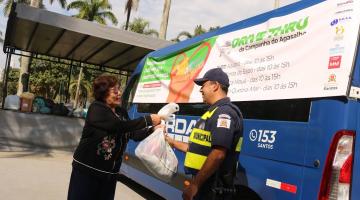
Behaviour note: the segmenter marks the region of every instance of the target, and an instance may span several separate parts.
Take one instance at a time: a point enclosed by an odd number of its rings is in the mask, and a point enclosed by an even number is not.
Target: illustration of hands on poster
[[[214,37],[192,46],[186,49],[171,55],[161,58],[156,58],[150,57],[146,60],[135,95],[135,99],[140,102],[144,101],[159,102],[165,102],[187,103],[193,91],[195,85],[194,81],[199,75],[207,61],[217,37]]]
[[[170,75],[169,93],[167,98],[167,102],[174,102],[185,103],[189,101],[190,94],[192,93],[194,86],[194,80],[199,74],[203,68],[206,62],[211,50],[211,44],[208,42],[204,42],[199,46],[192,52],[184,52],[176,56],[176,57],[173,63],[172,68]]]

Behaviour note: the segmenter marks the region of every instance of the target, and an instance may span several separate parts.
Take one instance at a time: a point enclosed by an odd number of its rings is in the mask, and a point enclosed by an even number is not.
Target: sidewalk
[[[21,200],[25,199],[44,200],[65,200],[67,197],[68,184],[71,171],[72,152],[39,149],[34,151],[0,151],[0,190],[1,198],[9,200]],[[120,182],[118,182],[115,199],[134,200],[143,200],[145,198],[135,192],[127,186]]]

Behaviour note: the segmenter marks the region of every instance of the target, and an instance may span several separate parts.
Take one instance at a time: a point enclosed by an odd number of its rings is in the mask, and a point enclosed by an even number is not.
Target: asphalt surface
[[[19,150],[11,150],[0,149],[0,189],[1,199],[14,200],[34,199],[35,200],[63,200],[67,198],[67,192],[71,170],[72,152],[47,149]],[[144,199],[157,200],[162,198],[132,181],[129,179],[123,177],[119,179],[115,195],[115,199],[134,200],[142,200]]]

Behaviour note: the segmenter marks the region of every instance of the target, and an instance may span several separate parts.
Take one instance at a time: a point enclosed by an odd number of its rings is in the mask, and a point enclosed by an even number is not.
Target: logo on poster
[[[341,60],[342,56],[332,56],[329,58],[328,69],[340,68],[341,62]]]
[[[343,39],[344,37],[345,28],[342,26],[337,26],[335,29],[335,34],[336,34],[334,38],[335,41],[338,41]]]
[[[334,74],[330,74],[328,78],[328,83],[336,83],[336,75]]]
[[[345,30],[343,26],[337,26],[336,29],[336,35],[342,35],[343,34]]]
[[[226,41],[221,45],[219,45],[219,50],[220,54],[219,57],[222,57],[224,55],[228,55],[230,54],[232,49],[231,45],[231,41]]]
[[[324,84],[324,86],[323,90],[337,90],[338,88],[338,86],[336,82],[336,74],[330,74],[328,78],[328,80],[326,84]]]
[[[329,54],[332,55],[338,55],[343,53],[345,48],[346,47],[341,46],[338,44],[336,44],[335,47],[329,49]]]
[[[352,17],[350,16],[345,16],[347,17],[342,17],[334,19],[330,22],[330,25],[333,26],[337,25],[337,24],[345,22],[352,19]]]

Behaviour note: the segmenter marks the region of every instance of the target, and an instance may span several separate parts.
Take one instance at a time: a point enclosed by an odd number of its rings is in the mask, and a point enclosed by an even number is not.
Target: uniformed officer
[[[177,141],[167,136],[166,139],[171,146],[186,153],[184,164],[186,173],[194,175],[189,185],[183,190],[183,199],[204,199],[208,200],[215,199],[230,199],[233,194],[233,181],[236,171],[236,165],[242,142],[243,120],[241,112],[236,106],[232,104],[230,100],[227,96],[227,92],[229,87],[229,80],[227,74],[220,68],[215,68],[206,72],[203,77],[195,80],[196,84],[201,86],[200,90],[204,102],[210,106],[206,113],[202,115],[190,134],[189,143]]]

